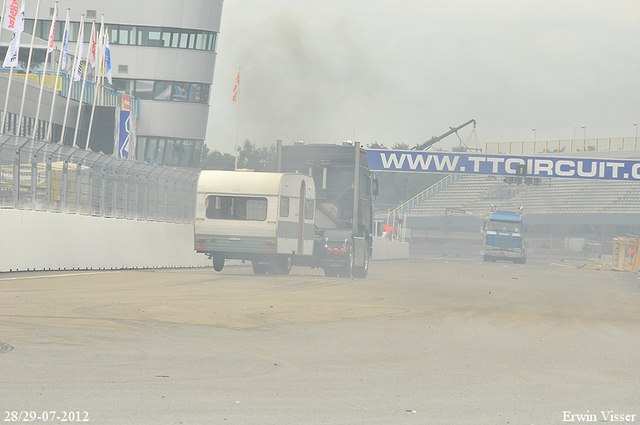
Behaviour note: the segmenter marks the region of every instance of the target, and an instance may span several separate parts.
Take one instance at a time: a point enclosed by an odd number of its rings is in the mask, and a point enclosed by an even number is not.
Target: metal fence
[[[198,171],[151,165],[68,146],[12,136],[2,135],[0,139],[0,208],[4,208],[84,215],[88,216],[181,223],[192,223],[194,219],[195,198]]]
[[[616,138],[604,138],[582,139],[535,141],[515,142],[489,142],[485,144],[485,153],[502,154],[514,154],[531,155],[549,153],[610,152],[608,151],[621,151],[638,150],[640,146],[638,142],[638,137],[618,137]]]

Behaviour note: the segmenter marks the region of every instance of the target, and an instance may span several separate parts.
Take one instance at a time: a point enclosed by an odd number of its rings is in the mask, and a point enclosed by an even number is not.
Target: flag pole
[[[0,17],[0,36],[2,33],[2,31],[5,17],[6,5],[7,0],[3,0],[3,3],[1,11],[2,15]],[[0,129],[0,134],[4,134],[4,119],[6,108],[6,104],[5,107],[2,112],[2,121]],[[9,92],[8,87],[7,89],[7,93]],[[11,73],[12,69],[10,72],[10,76],[12,74]]]
[[[99,98],[98,102],[100,106],[104,106],[104,88],[105,84],[104,82],[106,75],[106,41],[108,37],[108,28],[105,28],[104,36],[105,38],[104,42],[104,46],[103,59],[100,65],[101,69],[99,76],[100,83],[101,89]],[[104,66],[104,69],[102,69],[102,66]]]
[[[29,74],[31,64],[33,48],[37,26],[40,3],[40,0],[37,0],[36,10],[35,14],[33,31],[31,39],[28,58],[24,84],[23,89],[20,109],[18,121],[18,129],[17,136],[20,136],[22,125],[22,121],[24,109],[24,105],[25,101]]]
[[[91,52],[91,47],[90,45],[87,54],[87,60],[85,61],[83,73],[82,83],[79,101],[78,114],[77,112],[76,124],[74,132],[73,146],[76,147],[77,145],[77,138],[79,130],[81,114],[82,114],[82,107],[85,87],[86,85],[87,70],[88,71]],[[95,20],[93,20],[91,30],[93,35],[95,29]],[[82,58],[80,58],[80,67],[82,63]]]
[[[81,14],[79,29],[76,46],[73,70],[73,75],[70,75],[67,97],[64,116],[62,125],[61,140],[62,144],[64,144],[64,139],[69,106],[72,88],[74,81],[75,74],[78,66],[78,56],[80,44],[84,41],[80,39],[83,33],[84,19],[84,14]]]
[[[98,96],[98,90],[103,90],[99,83],[102,66],[104,47],[103,45],[105,37],[104,36],[105,33],[104,28],[104,14],[102,14],[101,19],[100,35],[99,35],[98,39],[95,64],[95,68],[96,76],[95,74],[94,93],[94,97],[91,112],[87,137],[87,142],[84,150],[89,149],[89,144],[92,131],[92,127],[93,123]]]
[[[239,113],[240,109],[239,100],[240,85],[239,84],[240,72],[241,68],[239,66],[239,69],[236,84],[237,90],[235,94],[234,100],[236,101],[237,105],[237,125],[236,132],[235,155],[235,169],[237,172],[238,166],[238,150],[239,128]]]
[[[48,141],[52,141],[52,134],[53,116],[56,98],[57,98],[57,91],[60,73],[61,71],[63,59],[66,54],[64,43],[65,34],[67,34],[69,25],[70,8],[67,8],[65,23],[65,27],[63,33],[63,45],[61,49],[60,59],[59,57],[53,93],[50,114],[47,128],[47,132],[44,140]]]
[[[3,0],[3,3],[2,8],[0,11],[3,14],[1,15],[0,16],[0,35],[1,33],[3,28],[2,25],[4,22],[4,18],[6,8],[6,4],[7,0]]]
[[[42,77],[41,80],[36,113],[35,118],[36,128],[39,128],[38,122],[41,105],[42,97],[46,75],[48,62],[49,58],[49,54],[53,51],[53,44],[55,33],[55,28],[58,10],[58,0],[55,1],[53,19],[51,24],[50,33],[50,37],[48,41],[47,51],[46,51]],[[55,96],[55,89],[54,94]],[[35,134],[34,137],[35,140]]]
[[[1,126],[0,133],[4,133],[8,103],[9,96],[11,88],[12,79],[14,67],[11,67],[7,86],[7,91],[5,97],[5,102],[2,115],[2,121]],[[24,11],[25,0],[22,0],[20,11]],[[24,16],[21,16],[22,24],[24,23]],[[16,37],[17,35],[15,32],[13,37]],[[19,42],[18,44],[18,53],[19,51]],[[6,12],[3,9],[2,13]],[[3,24],[4,26],[4,21]]]

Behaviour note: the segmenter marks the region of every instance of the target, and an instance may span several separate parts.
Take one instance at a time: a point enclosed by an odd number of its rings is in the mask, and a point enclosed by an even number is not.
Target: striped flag
[[[74,72],[73,81],[82,81],[82,72],[84,63],[82,55],[83,57],[84,41],[83,43],[84,35],[84,29],[81,25],[79,36],[78,35],[79,51],[77,61],[77,67]]]
[[[234,103],[236,102],[239,89],[240,77],[240,69],[237,74],[236,83],[234,87],[233,92],[232,102]]]

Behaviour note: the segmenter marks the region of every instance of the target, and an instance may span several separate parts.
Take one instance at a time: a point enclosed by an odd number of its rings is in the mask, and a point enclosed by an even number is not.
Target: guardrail
[[[389,215],[402,215],[407,212],[412,208],[431,196],[457,179],[458,175],[454,174],[450,174],[445,177],[439,181],[402,204],[393,209],[389,211]]]
[[[530,154],[553,153],[603,152],[636,150],[640,147],[637,137],[618,137],[616,138],[572,139],[566,140],[531,141],[521,142],[489,142],[485,144],[485,153],[502,154],[520,154],[525,155]]]
[[[0,208],[40,211],[134,220],[143,220],[182,223],[193,222],[198,171],[151,165],[68,146],[12,136],[2,135],[0,139]]]

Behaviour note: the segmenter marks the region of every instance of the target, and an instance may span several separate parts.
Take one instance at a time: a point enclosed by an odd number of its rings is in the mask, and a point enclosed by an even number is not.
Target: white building
[[[135,156],[138,161],[168,165],[191,167],[198,167],[206,134],[210,96],[216,58],[216,48],[221,20],[223,0],[140,0],[136,1],[114,0],[60,0],[56,29],[56,51],[47,70],[56,69],[61,46],[66,9],[70,8],[70,34],[69,53],[74,54],[81,14],[85,14],[84,52],[88,51],[92,19],[99,25],[102,14],[109,32],[114,90],[138,99],[137,139],[135,145]],[[38,52],[34,53],[34,62],[43,61],[45,40],[48,36],[54,9],[54,0],[41,0],[36,32]],[[27,4],[25,32],[33,33],[35,9],[35,0]],[[11,88],[11,100],[7,111],[15,115],[19,106],[18,91],[22,88],[22,80],[15,83],[20,89]],[[51,89],[46,89],[39,120],[46,123],[51,105]],[[56,101],[54,121],[60,131],[63,118],[64,99],[60,95]],[[29,38],[25,33],[20,54],[22,62],[26,63]],[[75,101],[66,126],[74,127],[78,107]],[[33,100],[25,108],[25,119],[35,116]],[[8,31],[3,31],[1,54],[5,52],[9,39]],[[31,101],[37,94],[37,84],[30,84],[28,97]],[[6,76],[0,82],[0,94],[6,93]],[[83,118],[80,131],[84,131],[88,121]]]

